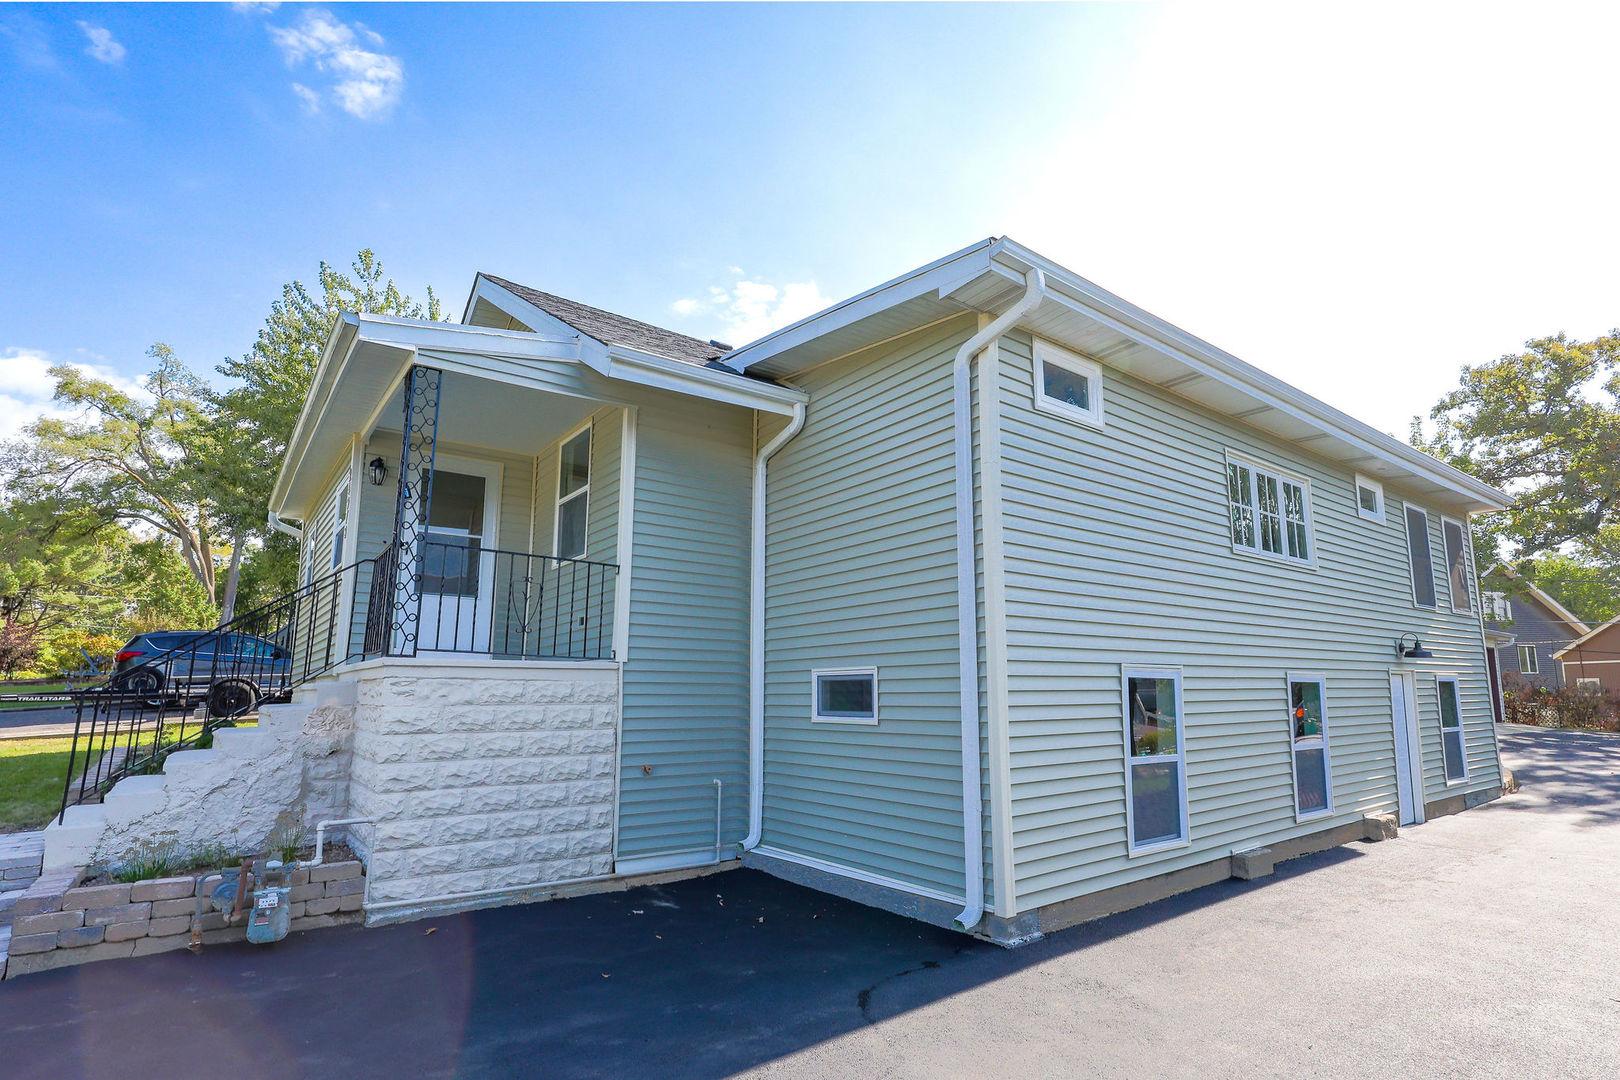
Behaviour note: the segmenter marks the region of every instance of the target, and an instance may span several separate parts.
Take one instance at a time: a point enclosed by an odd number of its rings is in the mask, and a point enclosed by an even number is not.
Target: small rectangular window
[[[1517,646],[1520,672],[1524,674],[1534,675],[1539,673],[1538,658],[1535,646],[1531,645],[1521,645]]]
[[[1464,737],[1461,724],[1458,682],[1455,677],[1439,677],[1437,681],[1443,758],[1446,779],[1448,783],[1467,779],[1467,770]]]
[[[1228,458],[1227,481],[1233,547],[1309,564],[1312,554],[1308,488],[1304,482],[1248,463]]]
[[[1576,678],[1575,683],[1576,689],[1581,692],[1598,693],[1602,693],[1602,684],[1600,679],[1596,678]]]
[[[812,672],[812,722],[877,724],[877,699],[876,684],[877,672],[875,668],[819,670]]]
[[[1512,610],[1510,601],[1503,592],[1487,592],[1482,594],[1486,613],[1491,621],[1499,623],[1507,623],[1512,621]]]
[[[1409,556],[1414,602],[1418,607],[1437,608],[1436,592],[1429,535],[1429,521],[1427,513],[1420,508],[1408,505],[1405,509],[1409,548]]]
[[[1365,519],[1380,522],[1385,521],[1383,488],[1380,482],[1358,474],[1355,478],[1357,509],[1359,516]]]
[[[1180,669],[1128,668],[1123,668],[1126,765],[1126,795],[1128,850],[1133,853],[1185,843],[1189,839]]]
[[[343,565],[346,547],[349,511],[349,487],[345,483],[338,491],[335,499],[334,516],[334,526],[330,565],[334,569]]]
[[[1302,818],[1332,812],[1331,774],[1325,716],[1325,680],[1321,676],[1289,675],[1288,683],[1296,805],[1296,816]]]
[[[555,534],[555,555],[564,559],[579,559],[585,556],[587,548],[588,511],[590,478],[591,428],[588,426],[564,442],[559,452],[559,471]]]
[[[1100,427],[1104,425],[1101,369],[1095,362],[1037,339],[1032,350],[1036,408],[1091,426]]]
[[[1450,599],[1452,610],[1459,613],[1471,612],[1472,608],[1468,567],[1468,549],[1464,527],[1461,522],[1442,517],[1442,529],[1450,588]]]

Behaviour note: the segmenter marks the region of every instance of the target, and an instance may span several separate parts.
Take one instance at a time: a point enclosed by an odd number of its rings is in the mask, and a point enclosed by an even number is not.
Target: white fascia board
[[[738,372],[788,349],[915,297],[932,291],[942,296],[990,269],[990,251],[997,241],[986,239],[863,292],[724,355],[717,361]]]
[[[795,406],[808,402],[809,396],[803,391],[750,379],[739,374],[695,365],[633,350],[623,346],[612,345],[607,348],[607,364],[604,373],[608,377],[641,385],[674,391],[781,415],[792,415]]]
[[[581,344],[579,339],[520,331],[502,330],[367,314],[356,316],[358,326],[357,341],[403,349],[472,354],[518,359],[573,360],[580,358]]]
[[[294,471],[293,462],[301,458],[318,414],[323,412],[336,381],[336,373],[346,364],[353,347],[353,339],[339,351],[338,343],[345,333],[358,327],[356,316],[348,312],[341,312],[335,321],[311,382],[311,391],[306,397],[283,458],[281,468],[269,500],[270,509],[279,513]]]
[[[476,275],[460,322],[466,326],[478,299],[483,298],[512,317],[518,318],[537,332],[544,326],[555,321],[554,317],[495,282],[481,272]]]
[[[996,243],[994,255],[1004,253],[1046,272],[1049,296],[1141,343],[1169,355],[1206,377],[1249,394],[1272,408],[1353,445],[1374,458],[1420,476],[1479,504],[1478,510],[1504,510],[1510,500],[1504,493],[1367,425],[1317,399],[1125,301],[1012,240],[1004,238]]]

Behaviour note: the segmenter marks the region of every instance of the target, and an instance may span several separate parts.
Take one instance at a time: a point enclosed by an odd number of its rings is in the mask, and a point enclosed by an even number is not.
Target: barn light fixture
[[[1398,638],[1395,643],[1395,650],[1398,656],[1408,659],[1428,659],[1433,658],[1433,653],[1423,647],[1421,640],[1415,634],[1407,633]],[[1405,643],[1409,637],[1412,643],[1409,647]]]
[[[379,456],[372,459],[368,465],[370,483],[374,486],[382,486],[385,482],[387,474],[386,461]]]

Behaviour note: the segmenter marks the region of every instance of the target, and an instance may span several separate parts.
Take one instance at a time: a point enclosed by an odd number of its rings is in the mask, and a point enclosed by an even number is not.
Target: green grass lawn
[[[42,828],[59,809],[72,741],[71,736],[53,738],[0,740],[0,832]]]

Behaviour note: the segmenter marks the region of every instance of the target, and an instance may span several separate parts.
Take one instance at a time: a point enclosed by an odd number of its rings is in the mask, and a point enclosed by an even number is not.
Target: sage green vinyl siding
[[[748,602],[752,415],[744,409],[651,393],[636,415],[635,489],[628,657],[624,664],[618,858],[625,859],[714,851],[716,778],[724,784],[721,842],[727,855],[747,832]]]
[[[347,448],[339,460],[332,462],[329,476],[313,509],[304,523],[297,585],[300,590],[308,584],[319,584],[333,572],[331,561],[335,528],[334,495],[346,478],[349,456]],[[308,670],[318,671],[326,666],[329,654],[334,661],[342,651],[343,634],[323,611],[317,615],[316,606],[334,603],[333,586],[328,584],[307,594],[294,629],[294,678],[303,678]]]
[[[1397,807],[1389,678],[1397,635],[1415,632],[1438,657],[1421,667],[1458,674],[1470,773],[1468,784],[1444,788],[1433,676],[1420,672],[1417,684],[1427,799],[1499,784],[1479,617],[1416,608],[1412,603],[1401,490],[1386,483],[1386,522],[1368,522],[1356,514],[1352,471],[1109,369],[1102,369],[1107,425],[1103,431],[1069,423],[1033,408],[1029,339],[1018,334],[1003,340],[1002,365],[1013,854],[1018,908],[1025,910]],[[1120,664],[1181,665],[1191,845],[1135,858],[1127,857]],[[1316,568],[1233,551],[1224,478],[1227,449],[1310,481]],[[1290,671],[1325,675],[1334,814],[1296,824],[1285,675]],[[1440,551],[1440,506],[1429,503],[1433,542]]]
[[[617,563],[620,468],[623,408],[611,407],[596,411],[590,419],[591,441],[586,546],[582,559],[590,563]],[[614,613],[611,593],[616,587],[616,576],[598,567],[546,564],[547,587],[567,594],[572,590],[575,600],[589,608],[590,642],[612,643]],[[579,431],[575,429],[548,446],[534,461],[534,534],[532,552],[541,555],[553,555],[559,473],[559,455],[562,442]],[[566,641],[567,627],[556,626],[555,608],[541,600],[529,623],[532,627],[530,655],[543,654],[554,642]],[[590,589],[588,604],[581,590]]]
[[[812,395],[804,429],[771,461],[768,499],[764,845],[892,879],[955,898],[964,895],[954,549],[951,364],[955,350],[974,327],[970,317],[813,370],[796,381]],[[811,722],[811,670],[862,666],[878,668],[878,724],[870,727]]]

